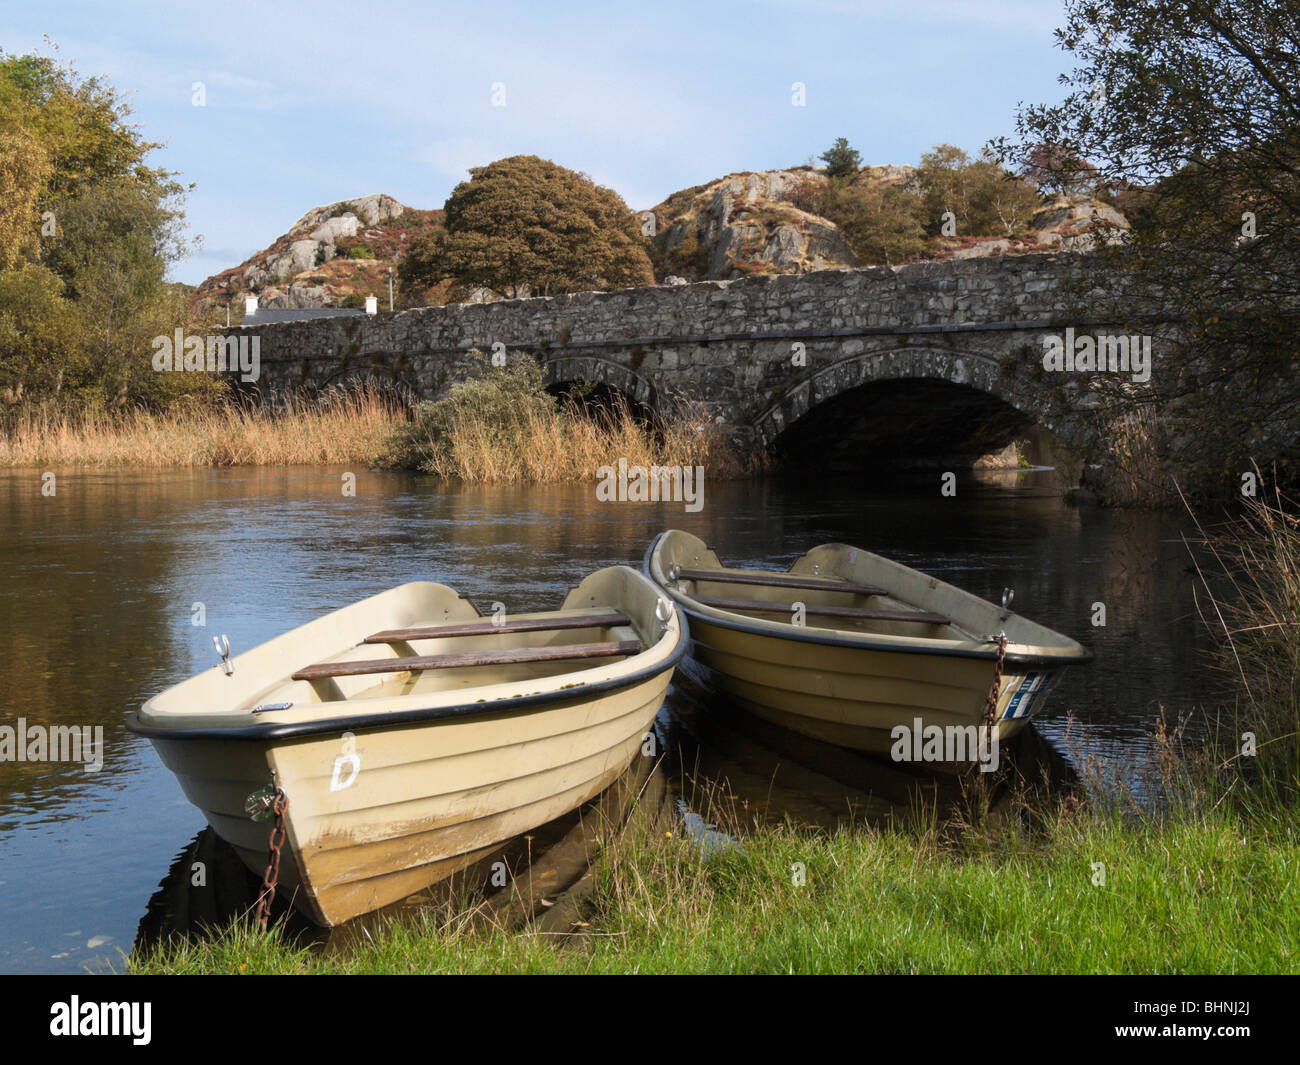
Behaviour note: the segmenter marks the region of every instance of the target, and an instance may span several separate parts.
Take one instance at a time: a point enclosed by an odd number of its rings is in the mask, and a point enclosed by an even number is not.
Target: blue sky
[[[202,250],[175,270],[177,279],[195,283],[269,244],[312,206],[381,191],[415,207],[439,207],[469,167],[514,154],[536,154],[587,173],[638,209],[653,206],[672,192],[732,172],[800,164],[845,135],[869,163],[915,163],[923,151],[946,140],[973,152],[992,136],[1012,132],[1017,103],[1059,99],[1057,76],[1069,64],[1051,36],[1062,15],[1057,0],[757,0],[715,3],[488,3],[316,2],[305,6],[234,0],[218,4],[150,2],[23,4],[5,0],[0,49],[19,53],[41,48],[46,34],[83,75],[99,74],[127,93],[146,138],[167,143],[152,159],[197,185],[187,201],[191,234],[202,236]],[[806,106],[791,105],[795,82],[806,85]],[[206,106],[192,105],[194,82],[204,83]],[[492,106],[493,83],[505,87],[505,107]]]

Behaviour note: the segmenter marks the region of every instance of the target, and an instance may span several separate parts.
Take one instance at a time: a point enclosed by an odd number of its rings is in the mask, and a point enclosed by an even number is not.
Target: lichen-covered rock
[[[1036,211],[1030,226],[1030,230],[1068,232],[1074,235],[1082,234],[1097,224],[1123,229],[1128,227],[1128,222],[1120,212],[1105,204],[1083,197],[1066,200],[1059,200]]]
[[[359,227],[359,220],[355,214],[349,212],[342,215],[329,218],[311,231],[310,239],[319,243],[333,246],[339,237],[348,237],[355,236]]]

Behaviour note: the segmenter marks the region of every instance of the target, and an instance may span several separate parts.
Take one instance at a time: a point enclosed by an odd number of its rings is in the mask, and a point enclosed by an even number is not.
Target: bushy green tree
[[[423,289],[448,278],[465,288],[482,286],[510,297],[525,292],[536,295],[652,284],[654,279],[647,244],[640,231],[640,222],[617,194],[582,175],[535,156],[513,156],[470,171],[471,179],[458,185],[445,204],[445,228],[414,242],[400,268],[404,286]]]
[[[1048,171],[1060,188],[1083,179],[1110,189],[1143,188],[1140,206],[1123,241],[1101,247],[1088,261],[1084,284],[1091,293],[1121,292],[1113,306],[1095,309],[1141,333],[1151,329],[1144,316],[1155,312],[1179,324],[1164,337],[1169,353],[1158,361],[1149,390],[1111,388],[1111,410],[1147,404],[1159,410],[1179,467],[1205,485],[1239,484],[1242,470],[1277,463],[1292,483],[1300,479],[1300,161],[1300,60],[1296,3],[1271,0],[1068,0],[1057,42],[1074,57],[1074,69],[1062,79],[1071,92],[1061,103],[1028,107],[1018,115],[1016,138],[998,143],[1002,159]]]
[[[971,224],[977,228],[977,235],[1015,236],[1025,230],[1043,201],[1038,189],[1032,182],[1001,167],[987,147],[981,153],[981,157],[971,164],[974,179],[970,197]]]
[[[920,221],[921,203],[919,197],[894,182],[832,180],[820,195],[819,204],[820,213],[840,229],[860,265],[899,264],[918,257],[925,248],[925,233]]]
[[[168,266],[186,253],[180,201],[184,191],[171,173],[148,166],[147,157],[158,145],[144,140],[129,121],[130,111],[116,90],[97,79],[81,79],[74,70],[45,56],[0,54],[0,287],[8,296],[8,308],[0,328],[0,377],[10,401],[50,398],[117,403],[169,395],[181,382],[151,373],[152,337],[188,325],[184,304],[165,279]],[[210,384],[190,377],[186,388]]]
[[[1040,202],[1037,192],[1031,183],[1004,170],[989,152],[974,161],[961,148],[948,144],[941,144],[923,155],[917,176],[922,192],[924,226],[930,235],[939,235],[943,229],[944,215],[951,212],[958,236],[1012,236],[1024,230]]]
[[[942,216],[947,213],[953,214],[959,233],[969,233],[970,202],[969,157],[965,151],[953,145],[941,144],[922,155],[917,177],[921,187],[926,231],[932,234],[939,234],[942,224]]]
[[[58,395],[67,376],[77,380],[85,376],[85,348],[81,342],[81,317],[75,304],[64,297],[65,285],[57,275],[39,264],[27,262],[0,272],[0,396],[9,406],[36,397]]]
[[[0,270],[8,269],[20,261],[35,258],[39,253],[39,217],[38,204],[47,183],[50,170],[49,154],[31,130],[0,109]]]

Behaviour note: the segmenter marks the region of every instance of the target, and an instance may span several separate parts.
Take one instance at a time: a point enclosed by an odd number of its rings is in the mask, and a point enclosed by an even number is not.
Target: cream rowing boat
[[[644,576],[623,565],[595,572],[567,595],[561,610],[486,620],[450,587],[422,582],[400,586],[319,618],[165,691],[128,716],[128,728],[147,737],[212,827],[259,876],[268,864],[270,826],[250,819],[250,799],[274,782],[289,798],[278,887],[312,920],[330,926],[399,900],[477,861],[507,840],[564,814],[600,793],[628,767],[642,745],[687,642],[686,621]]]
[[[948,771],[974,759],[976,753],[964,739],[972,728],[989,727],[980,739],[990,745],[1013,737],[1039,709],[1066,666],[1089,661],[1093,655],[1073,640],[932,577],[869,552],[840,544],[821,545],[799,558],[785,571],[727,568],[699,538],[677,529],[659,534],[646,554],[645,571],[690,617],[691,654],[709,684],[747,712],[795,732],[844,747],[890,755],[896,761],[924,760]],[[985,710],[999,657],[999,634],[1007,639],[996,709],[990,720]],[[971,757],[954,756],[952,740]],[[936,736],[944,741],[939,748],[924,746]]]

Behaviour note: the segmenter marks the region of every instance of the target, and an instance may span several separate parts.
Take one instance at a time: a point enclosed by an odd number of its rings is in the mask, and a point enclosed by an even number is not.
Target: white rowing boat
[[[925,574],[846,544],[820,545],[796,560],[787,571],[729,568],[697,537],[676,529],[658,535],[646,555],[645,572],[691,619],[691,655],[708,683],[738,706],[774,724],[840,746],[892,756],[894,759],[936,762],[936,769],[971,760],[976,753],[968,742],[961,746],[973,756],[953,758],[947,740],[973,735],[990,746],[996,741],[1010,740],[1039,709],[1067,666],[1091,660],[1091,653],[1074,640]],[[1000,657],[1001,673],[995,708],[987,706]],[[945,740],[941,758],[925,745],[938,736]]]
[[[471,864],[511,838],[560,816],[596,796],[626,769],[642,745],[687,642],[686,622],[645,576],[621,565],[594,573],[568,594],[560,610],[487,619],[452,589],[435,583],[409,583],[326,615],[170,688],[128,717],[128,728],[147,737],[214,830],[261,876],[268,864],[270,826],[249,816],[265,812],[271,784],[287,797],[278,889],[314,921],[329,926],[395,902]]]

